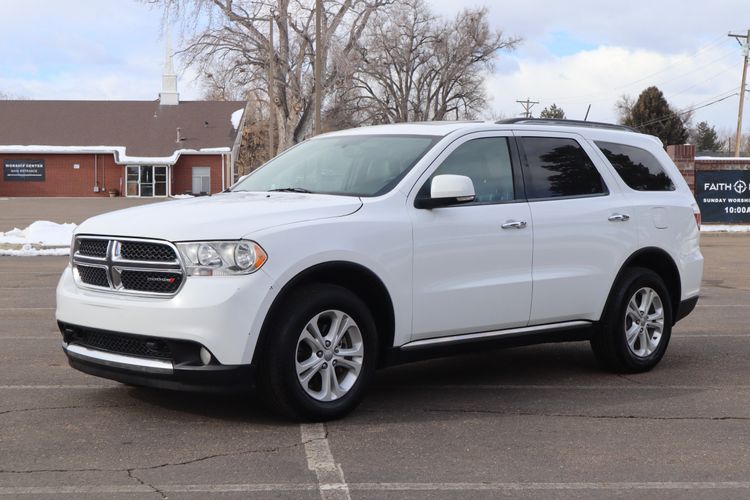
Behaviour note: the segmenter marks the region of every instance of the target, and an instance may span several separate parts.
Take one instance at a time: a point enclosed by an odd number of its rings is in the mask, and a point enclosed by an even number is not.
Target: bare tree
[[[278,148],[282,150],[303,139],[309,132],[312,124],[314,87],[313,70],[315,43],[315,22],[314,2],[297,0],[146,0],[152,3],[161,4],[171,16],[181,18],[188,30],[198,30],[191,37],[182,52],[186,63],[198,67],[205,79],[218,81],[218,75],[227,88],[234,86],[264,91],[268,89],[267,77],[271,63],[274,68],[273,80],[274,101],[270,106],[277,124]],[[322,95],[327,97],[342,76],[351,73],[356,65],[351,59],[358,40],[376,9],[393,0],[323,0],[321,51],[323,63]],[[271,55],[269,37],[271,21],[275,32],[273,39],[274,51]],[[205,19],[204,25],[188,23],[192,19]],[[221,90],[213,85],[212,90]]]
[[[5,91],[0,90],[0,100],[26,100],[27,98],[23,96],[18,95],[4,92]]]
[[[447,21],[434,16],[424,0],[401,0],[392,6],[377,13],[376,19],[365,31],[359,48],[363,58],[361,70],[354,74],[353,83],[358,93],[359,105],[367,115],[367,122],[395,122],[471,118],[482,111],[487,103],[484,88],[484,73],[492,69],[497,50],[512,49],[521,41],[517,38],[505,37],[501,31],[494,31],[489,27],[486,8],[462,10],[453,20]]]

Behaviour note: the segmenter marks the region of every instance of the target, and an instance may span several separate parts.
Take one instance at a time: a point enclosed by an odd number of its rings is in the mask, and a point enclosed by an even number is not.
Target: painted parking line
[[[748,307],[748,304],[698,304],[697,303],[696,308],[714,307]]]
[[[318,489],[323,500],[351,500],[348,486],[345,480],[341,466],[335,462],[328,442],[326,426],[322,422],[312,424],[300,424],[301,439],[304,446],[308,468],[316,474]]]
[[[47,310],[51,311],[56,309],[53,307],[1,307],[0,311],[9,311],[30,310],[43,310],[47,311]]]
[[[102,384],[68,384],[46,385],[41,384],[37,385],[30,385],[0,385],[0,390],[80,390],[101,389],[121,387],[127,387],[119,384],[112,384],[108,385]]]
[[[551,390],[612,391],[633,390],[637,391],[650,390],[668,390],[683,391],[706,390],[750,390],[750,385],[650,385],[634,383],[629,385],[617,385],[605,384],[601,385],[549,384],[427,384],[408,385],[374,384],[375,388],[404,390],[411,389],[445,390],[449,389],[462,390],[472,389],[483,390]]]
[[[0,287],[0,290],[15,290],[13,291],[22,290],[39,290],[41,289],[52,290],[57,288],[54,286],[19,286],[17,287]]]
[[[445,482],[380,482],[350,483],[349,488],[354,491],[416,491],[439,492],[477,491],[504,491],[508,492],[529,491],[683,491],[710,490],[750,490],[750,481],[710,481],[698,482],[676,481],[666,482],[482,482],[478,483],[466,482],[449,483]],[[68,495],[134,493],[153,493],[155,488],[164,493],[236,493],[269,492],[314,491],[320,485],[307,483],[259,483],[257,484],[154,484],[152,488],[146,485],[51,486],[34,486],[0,487],[0,495],[12,496],[29,495]]]
[[[0,340],[57,340],[61,340],[61,335],[51,336],[0,336]]]
[[[677,339],[704,338],[750,338],[750,334],[676,334],[671,337],[672,340]]]

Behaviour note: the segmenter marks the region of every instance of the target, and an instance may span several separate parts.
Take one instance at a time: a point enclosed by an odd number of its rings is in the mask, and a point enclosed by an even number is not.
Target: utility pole
[[[516,102],[520,104],[521,104],[524,109],[524,113],[523,113],[525,118],[530,118],[532,117],[531,108],[535,105],[540,103],[536,101],[530,101],[528,97],[526,97],[528,98],[524,101],[517,100]]]
[[[315,56],[314,69],[314,132],[316,136],[322,132],[321,114],[322,98],[322,52],[323,48],[322,39],[322,0],[316,0],[316,11],[315,13],[316,21]]]
[[[269,160],[275,156],[274,140],[275,108],[275,94],[274,90],[275,70],[275,59],[274,44],[273,40],[274,36],[274,30],[275,10],[272,10],[269,19],[268,58],[269,56],[268,77],[267,75],[268,83],[269,113],[268,148]]]
[[[739,94],[739,103],[737,127],[735,142],[735,156],[740,157],[741,143],[742,121],[743,116],[745,92],[746,90],[746,82],[748,63],[748,53],[750,45],[750,29],[748,29],[747,33],[743,35],[729,33],[729,37],[734,37],[743,48],[743,68],[740,91]]]

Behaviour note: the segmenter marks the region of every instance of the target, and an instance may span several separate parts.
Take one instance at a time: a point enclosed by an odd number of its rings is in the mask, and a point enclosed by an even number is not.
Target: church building
[[[171,50],[168,42],[160,97],[154,101],[22,100],[0,100],[0,161],[3,171],[0,181],[0,197],[71,197],[94,196],[165,197],[179,194],[203,195],[219,192],[233,183],[246,101],[180,101]]]

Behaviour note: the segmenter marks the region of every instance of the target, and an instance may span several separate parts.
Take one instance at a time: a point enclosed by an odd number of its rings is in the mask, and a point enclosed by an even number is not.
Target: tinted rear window
[[[597,141],[596,144],[600,149],[626,184],[632,189],[642,191],[671,191],[676,188],[657,159],[649,152],[640,148],[621,144]]]
[[[567,138],[525,137],[521,140],[527,163],[524,173],[525,186],[528,199],[600,195],[608,192],[602,178],[591,160],[577,141]]]

